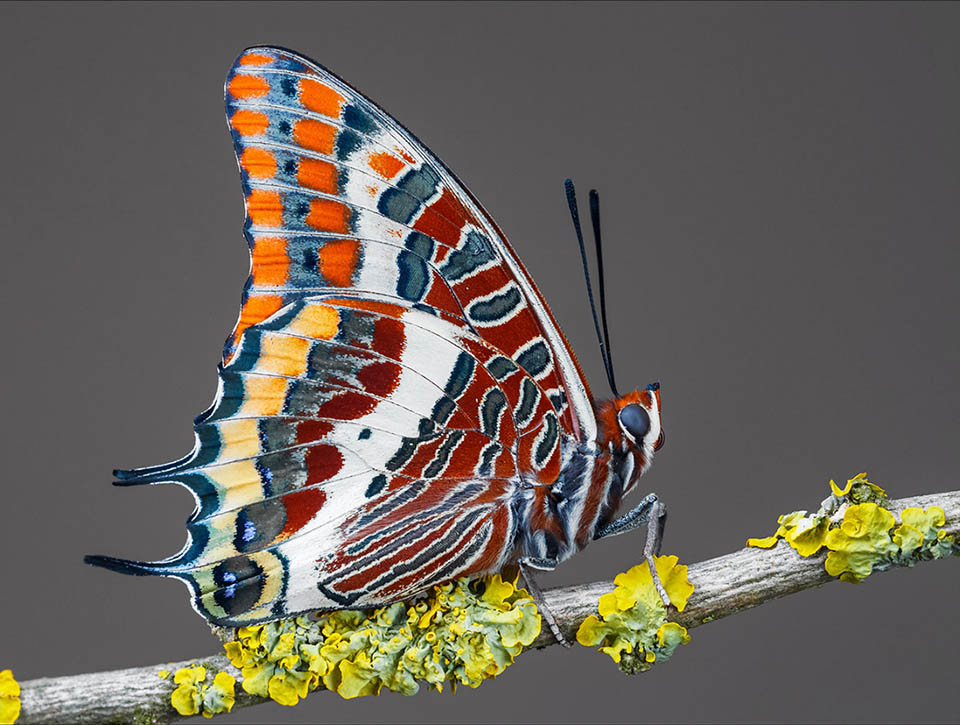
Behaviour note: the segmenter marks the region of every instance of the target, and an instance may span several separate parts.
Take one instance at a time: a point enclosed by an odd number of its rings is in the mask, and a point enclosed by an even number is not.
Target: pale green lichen
[[[11,725],[16,721],[19,716],[21,708],[20,693],[20,685],[14,678],[11,669],[0,670],[0,725]]]
[[[179,669],[174,675],[174,682],[178,685],[171,695],[171,704],[180,715],[189,716],[200,714],[210,719],[213,715],[231,711],[235,703],[235,678],[227,672],[217,672],[211,684],[206,684],[207,672],[205,667],[198,665]]]
[[[898,527],[894,515],[883,506],[889,498],[883,489],[867,480],[866,474],[862,473],[852,479],[842,489],[830,480],[831,496],[824,500],[816,513],[798,511],[778,517],[779,527],[772,537],[748,539],[747,546],[770,549],[781,537],[802,556],[807,557],[826,547],[825,569],[831,575],[850,582],[860,582],[878,567],[884,568],[893,565],[911,565],[917,561],[948,556],[958,552],[957,542],[941,528],[945,522],[945,514],[941,508],[933,506],[924,511],[918,508],[906,508],[901,513],[901,523]]]
[[[433,588],[427,598],[415,604],[399,603],[368,611],[335,611],[312,617],[303,616],[237,629],[237,639],[225,644],[226,654],[243,675],[242,687],[246,692],[293,706],[321,683],[346,698],[377,694],[383,688],[409,695],[417,693],[422,681],[442,691],[443,682],[478,687],[484,679],[498,676],[540,632],[540,616],[528,592],[496,575],[482,580],[459,579]]]
[[[677,623],[666,621],[667,610],[656,588],[648,565],[644,563],[633,567],[626,572],[617,575],[613,592],[602,595],[598,603],[599,618],[591,615],[581,624],[577,633],[577,641],[582,645],[591,647],[600,645],[599,650],[609,655],[622,670],[631,674],[648,670],[653,663],[667,661],[680,644],[686,644],[690,639],[686,629]],[[694,588],[687,579],[687,566],[677,564],[676,556],[655,557],[657,572],[674,607],[682,612]]]

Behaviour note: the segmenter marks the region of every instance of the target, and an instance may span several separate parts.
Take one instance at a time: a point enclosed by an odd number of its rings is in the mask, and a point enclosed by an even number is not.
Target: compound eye
[[[637,404],[629,404],[620,410],[619,419],[621,423],[637,444],[640,444],[650,428],[650,420],[647,411],[641,406]]]

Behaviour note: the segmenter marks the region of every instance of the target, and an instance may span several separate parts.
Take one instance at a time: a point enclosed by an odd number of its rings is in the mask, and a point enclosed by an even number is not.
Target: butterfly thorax
[[[595,408],[598,425],[598,439],[590,443],[577,442],[571,435],[562,439],[562,467],[556,482],[549,486],[529,484],[522,487],[517,505],[518,523],[515,556],[563,561],[582,550],[593,540],[596,531],[616,517],[624,497],[635,485],[640,476],[649,468],[652,456],[630,441],[617,423],[616,400],[597,403]]]

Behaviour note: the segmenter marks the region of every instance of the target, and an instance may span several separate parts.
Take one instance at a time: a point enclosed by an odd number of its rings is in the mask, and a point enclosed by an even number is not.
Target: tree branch
[[[183,662],[72,676],[36,679],[21,684],[22,709],[18,725],[38,723],[163,723],[181,719],[170,703],[173,681],[159,678],[156,673],[164,668],[172,671],[193,664],[202,664],[210,669],[229,672],[240,679],[239,673],[223,655],[217,655]],[[684,611],[669,617],[689,629],[795,592],[821,585],[833,580],[824,569],[825,553],[803,559],[782,540],[773,549],[748,548],[689,566],[688,577],[696,588]],[[545,598],[567,638],[573,641],[580,623],[588,616],[595,613],[599,596],[613,589],[611,581],[546,590]],[[947,517],[944,527],[947,534],[960,535],[960,490],[889,501],[885,506],[897,515],[902,508],[940,506]],[[246,693],[237,686],[236,708],[268,701]],[[541,648],[557,643],[545,627],[532,647]]]

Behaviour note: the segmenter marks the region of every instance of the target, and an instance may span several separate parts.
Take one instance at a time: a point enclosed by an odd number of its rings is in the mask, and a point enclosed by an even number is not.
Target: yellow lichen
[[[218,672],[210,685],[205,684],[207,672],[205,667],[199,665],[179,669],[174,675],[174,682],[178,685],[171,695],[171,704],[180,715],[187,716],[201,714],[207,718],[220,713],[231,711],[235,701],[235,678],[226,672]]]
[[[200,684],[206,679],[206,669],[202,666],[180,668],[174,675],[174,682],[178,685],[171,695],[171,703],[178,713],[184,716],[197,715],[200,711],[202,702],[200,690]]]
[[[767,549],[771,548],[776,545],[779,538],[777,535],[760,538],[747,538],[746,546],[751,547]]]
[[[814,514],[808,516],[806,511],[799,511],[779,517],[778,521],[780,525],[774,536],[783,538],[802,556],[807,557],[817,552],[824,544],[829,525],[829,521],[826,516]]]
[[[827,573],[849,582],[860,582],[878,566],[911,565],[917,561],[947,556],[957,552],[956,540],[941,528],[945,522],[945,514],[941,508],[934,506],[924,511],[918,508],[906,508],[901,513],[901,524],[894,529],[896,522],[895,516],[882,505],[888,500],[885,490],[869,481],[864,472],[849,480],[843,489],[830,480],[831,496],[825,500],[817,512],[809,515],[804,510],[779,517],[780,526],[772,537],[747,539],[747,547],[770,548],[782,537],[802,556],[811,556],[825,546],[828,550],[825,562]]]
[[[582,645],[591,647],[600,645],[599,651],[606,653],[625,671],[632,673],[649,669],[653,662],[668,660],[678,645],[690,641],[686,629],[676,623],[666,621],[667,610],[654,584],[648,565],[644,563],[616,576],[614,592],[602,595],[598,603],[599,618],[591,615],[581,624],[577,634],[577,641]],[[655,557],[657,572],[674,607],[681,612],[694,588],[687,579],[687,566],[677,564],[676,556]]]
[[[862,472],[853,478],[847,481],[847,485],[841,490],[832,479],[829,483],[833,496],[838,499],[847,497],[853,503],[871,502],[876,503],[886,499],[887,495],[884,489],[869,481],[866,473]]]
[[[843,519],[839,527],[833,528],[827,533],[826,542],[830,550],[825,561],[826,571],[832,576],[839,576],[843,581],[860,582],[871,573],[875,564],[892,557],[898,552],[898,546],[892,541],[889,533],[895,524],[895,519],[890,512],[874,503],[854,504],[845,510]]]
[[[231,662],[242,671],[244,691],[293,706],[321,683],[346,698],[377,694],[384,688],[406,694],[415,694],[423,681],[441,691],[444,681],[476,687],[486,678],[495,677],[513,662],[524,646],[531,644],[540,631],[540,617],[529,593],[497,575],[481,580],[461,579],[434,587],[427,599],[416,604],[399,603],[368,611],[338,610],[312,618],[303,616],[238,629],[237,639],[224,645]]]
[[[11,725],[16,721],[19,716],[21,708],[20,693],[20,685],[14,678],[11,669],[0,670],[0,725]]]
[[[218,672],[212,684],[203,688],[202,695],[202,713],[205,718],[211,718],[213,715],[231,711],[235,703],[235,678],[227,672]]]

